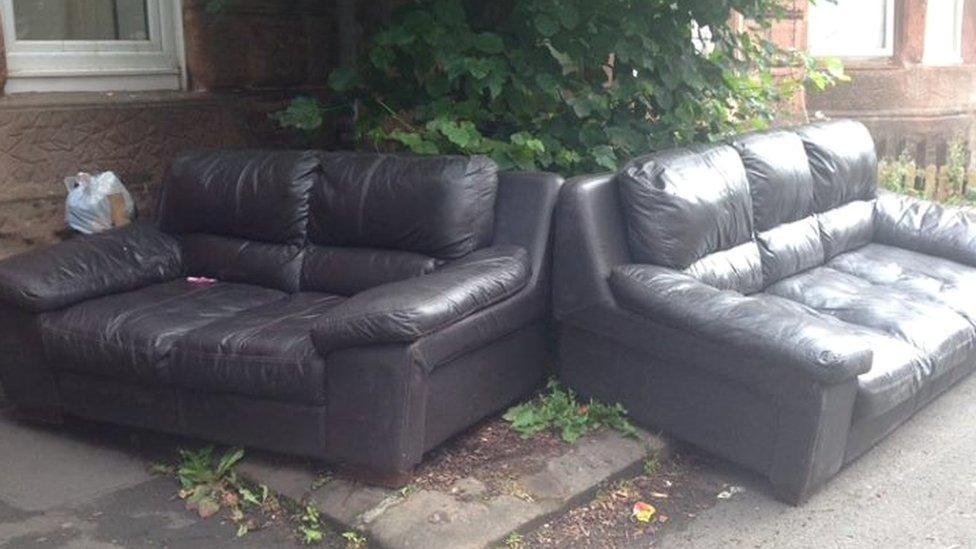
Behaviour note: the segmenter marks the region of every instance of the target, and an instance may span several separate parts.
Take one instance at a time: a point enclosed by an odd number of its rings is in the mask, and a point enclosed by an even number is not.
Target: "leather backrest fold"
[[[321,153],[323,176],[312,189],[309,235],[312,243],[323,246],[389,249],[417,253],[440,259],[456,259],[489,244],[493,235],[495,205],[498,183],[498,167],[492,160],[482,156],[420,156],[376,153]]]

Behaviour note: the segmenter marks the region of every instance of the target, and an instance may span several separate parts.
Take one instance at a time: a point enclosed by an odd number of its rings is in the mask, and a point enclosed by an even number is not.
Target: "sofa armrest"
[[[179,276],[182,272],[182,259],[178,242],[148,223],[138,223],[96,235],[80,236],[49,247],[28,252],[0,261],[0,300],[15,308],[32,312],[42,312],[61,308],[92,298],[133,289]]]
[[[622,265],[613,269],[610,280],[612,291],[621,306],[632,311],[741,355],[764,357],[764,361],[791,368],[820,383],[835,384],[869,371],[872,361],[872,351],[857,336],[846,333],[842,328],[811,315],[804,316],[779,306],[774,302],[717,289],[680,272],[652,265]],[[721,362],[724,357],[716,355],[715,360]]]
[[[875,233],[874,240],[879,243],[895,246],[945,258],[972,266],[976,266],[976,215],[969,213],[957,208],[949,207],[930,201],[883,191],[877,198],[875,208]]]
[[[525,287],[531,275],[528,255],[522,247],[504,245],[486,248],[453,262],[430,274],[376,287],[357,294],[326,313],[312,328],[312,337],[317,349],[323,356],[336,349],[371,344],[412,342],[459,321],[476,312],[509,298]]]

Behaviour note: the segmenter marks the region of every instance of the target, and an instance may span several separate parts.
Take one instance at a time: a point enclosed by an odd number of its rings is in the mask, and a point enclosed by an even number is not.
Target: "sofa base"
[[[112,379],[65,372],[55,373],[61,408],[44,408],[55,419],[61,411],[81,418],[195,437],[223,444],[250,447],[312,458],[340,465],[343,472],[359,480],[388,487],[398,487],[409,481],[413,467],[421,461],[423,454],[486,417],[502,410],[537,388],[544,378],[549,357],[545,323],[537,322],[502,337],[489,344],[455,358],[436,368],[424,378],[425,416],[414,423],[424,427],[415,447],[422,448],[422,454],[405,456],[405,466],[379,467],[367,462],[359,463],[352,459],[340,459],[327,443],[331,429],[330,420],[342,421],[343,414],[324,405],[320,406],[297,404],[229,394],[206,393],[170,387],[151,387]]]
[[[824,392],[810,391],[804,401],[787,406],[737,381],[720,377],[687,364],[676,366],[645,350],[631,348],[611,338],[567,325],[561,325],[559,336],[559,374],[568,385],[585,397],[621,403],[636,422],[649,427],[661,429],[675,437],[767,477],[778,499],[794,505],[802,503],[842,467],[847,425],[840,425],[851,412],[855,384],[833,386]]]

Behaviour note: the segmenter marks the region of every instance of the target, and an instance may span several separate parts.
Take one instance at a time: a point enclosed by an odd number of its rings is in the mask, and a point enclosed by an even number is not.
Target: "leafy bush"
[[[564,441],[572,443],[591,431],[604,426],[615,429],[628,436],[636,436],[637,432],[634,426],[627,420],[625,409],[619,404],[611,406],[591,400],[588,404],[580,403],[573,392],[564,388],[555,380],[550,380],[547,386],[547,392],[535,399],[509,409],[503,418],[512,424],[512,428],[525,438],[552,429],[559,431]]]
[[[451,153],[490,155],[506,167],[555,169],[564,173],[616,168],[621,159],[676,144],[719,139],[743,130],[765,127],[776,114],[778,106],[804,83],[823,88],[844,76],[837,60],[821,63],[799,53],[783,51],[763,37],[762,31],[785,12],[779,0],[506,0],[491,2],[472,0],[415,0],[403,3],[390,24],[373,35],[359,66],[334,70],[329,83],[355,116],[360,145],[404,148],[422,154]],[[278,120],[289,127],[306,128],[317,126],[308,110],[311,99],[301,97],[303,117],[283,116]],[[736,23],[735,11],[751,21],[747,30]],[[774,77],[774,68],[787,65],[795,69]]]

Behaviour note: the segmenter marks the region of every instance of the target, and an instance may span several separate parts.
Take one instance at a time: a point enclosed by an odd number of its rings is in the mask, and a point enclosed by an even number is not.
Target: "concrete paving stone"
[[[488,547],[501,542],[512,531],[528,531],[575,505],[591,498],[602,484],[640,471],[649,449],[662,454],[667,452],[668,446],[661,438],[642,432],[638,439],[626,438],[616,431],[604,430],[583,438],[561,455],[547,460],[539,471],[523,475],[512,482],[519,492],[486,497],[486,486],[477,478],[463,478],[446,491],[421,490],[404,498],[396,491],[372,487],[336,478],[315,490],[310,489],[318,476],[315,468],[308,463],[251,456],[240,467],[241,473],[292,499],[314,502],[328,519],[345,527],[363,529],[372,543],[391,548],[430,548]]]
[[[0,413],[0,420],[3,424],[3,441],[0,447],[0,500],[24,511],[43,511],[63,506],[75,501],[88,500],[118,489],[143,482],[151,478],[144,461],[92,437],[78,435],[67,430],[22,424]],[[53,471],[63,479],[59,482],[47,482]]]

